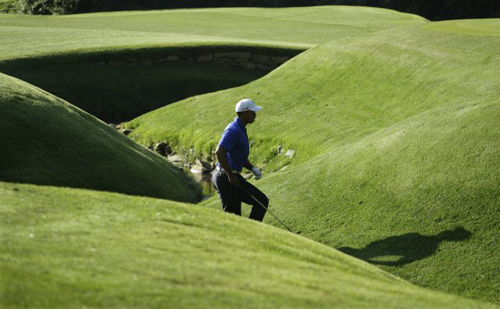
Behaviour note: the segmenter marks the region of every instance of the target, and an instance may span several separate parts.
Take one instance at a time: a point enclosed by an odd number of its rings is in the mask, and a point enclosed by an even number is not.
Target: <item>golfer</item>
[[[250,99],[245,99],[238,102],[235,109],[237,114],[235,120],[228,125],[223,134],[216,151],[218,162],[216,169],[213,174],[212,179],[213,184],[220,196],[223,210],[241,216],[241,202],[253,205],[250,218],[258,221],[262,221],[269,203],[267,196],[254,186],[245,180],[241,175],[242,170],[244,167],[251,171],[258,181],[263,175],[260,169],[252,165],[248,159],[250,148],[246,126],[254,122],[256,118],[256,112],[262,110],[262,107],[258,106]]]

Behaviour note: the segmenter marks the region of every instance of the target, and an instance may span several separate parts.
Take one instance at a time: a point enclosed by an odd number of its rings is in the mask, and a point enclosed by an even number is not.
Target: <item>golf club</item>
[[[242,186],[240,186],[241,189],[248,194],[256,201],[265,209],[278,220],[281,224],[287,228],[287,230],[293,233],[294,233],[290,228],[286,225],[275,215],[265,206],[256,198]],[[299,231],[295,233],[298,234],[302,233]]]

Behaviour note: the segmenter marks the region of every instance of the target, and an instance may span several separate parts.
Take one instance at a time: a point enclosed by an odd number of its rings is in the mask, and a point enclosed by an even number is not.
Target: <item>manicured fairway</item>
[[[4,308],[42,307],[47,308],[87,307],[148,308],[332,308],[451,308],[495,308],[495,306],[416,287],[394,277],[366,263],[304,238],[282,231],[271,226],[215,211],[169,201],[90,191],[0,183],[0,231],[2,238],[0,249],[0,284],[2,291],[0,306]]]
[[[101,13],[61,16],[18,16],[0,13],[0,37],[3,43],[0,47],[0,60],[82,51],[142,47],[176,46],[190,44],[242,44],[307,48],[338,38],[361,35],[393,27],[427,22],[423,17],[388,10],[371,8],[335,7],[312,7],[306,8],[263,9],[255,8],[232,8],[134,12]]]
[[[181,151],[194,146],[200,156],[208,156],[215,147],[226,124],[233,119],[233,105],[241,98],[252,98],[265,107],[249,130],[252,140],[252,161],[265,168],[267,176],[258,185],[271,197],[271,206],[283,220],[307,237],[366,259],[416,284],[475,298],[498,302],[500,278],[499,267],[500,246],[495,239],[499,231],[500,135],[499,122],[500,60],[497,56],[500,44],[499,37],[461,35],[432,31],[417,26],[379,32],[368,37],[338,40],[315,48],[301,55],[259,81],[239,88],[185,100],[142,116],[131,122],[136,140],[147,144],[157,140],[174,140]],[[292,161],[277,154],[278,145],[297,151]],[[221,206],[215,198],[206,203],[217,209]],[[280,225],[269,215],[266,222]],[[286,171],[278,171],[285,165],[290,165]]]
[[[19,16],[0,14],[0,73],[0,104],[0,234],[0,281],[2,292],[0,307],[52,307],[312,308],[489,308],[500,302],[500,245],[497,240],[500,229],[500,78],[500,32],[498,20],[431,22],[419,17],[383,9],[347,7],[315,7],[279,9],[217,9],[106,13],[65,16]],[[263,224],[223,213],[217,196],[199,205],[179,203],[199,200],[200,188],[166,160],[141,146],[167,140],[176,152],[205,159],[212,156],[223,129],[234,117],[234,103],[248,97],[265,107],[248,129],[251,139],[251,161],[264,169],[265,177],[256,184],[271,198],[271,210],[302,236],[286,233],[274,218],[268,214]],[[93,116],[48,92],[9,75],[30,79],[31,83],[83,98],[78,105],[99,106],[111,116],[121,100],[113,92],[125,88],[139,94],[130,101],[161,100],[156,84],[169,83],[164,92],[176,91],[168,80],[190,80],[202,74],[213,80],[209,88],[238,79],[240,84],[258,78],[247,85],[204,95],[182,94],[191,97],[140,116],[125,125],[134,131],[129,139]],[[110,57],[150,60],[177,51],[246,49],[270,52],[304,52],[267,75],[243,76],[242,72],[194,66],[194,62],[151,64],[152,69],[108,66]],[[278,148],[296,151],[292,159],[278,153]],[[97,67],[106,56],[106,67]],[[157,101],[143,106],[160,106]]]
[[[189,56],[195,59],[210,52],[237,51],[251,51],[255,54],[286,56],[291,57],[319,43],[343,37],[363,35],[382,29],[411,24],[424,24],[426,20],[417,16],[373,8],[327,7],[315,8],[263,9],[247,8],[105,13],[62,16],[19,16],[0,14],[0,72],[16,77],[46,90],[70,102],[104,121],[116,123],[130,120],[144,113],[189,97],[242,85],[263,76],[267,71],[250,71],[239,68],[225,68],[209,63],[200,64],[187,61],[177,61],[173,63],[158,63],[157,59],[172,56]],[[125,63],[131,58],[141,60],[134,65],[99,65],[106,62]],[[140,63],[154,61],[156,65],[143,65]]]
[[[500,19],[481,19],[477,20],[461,20],[441,22],[430,23],[422,27],[431,30],[439,31],[456,34],[474,35],[485,36],[500,36]]]

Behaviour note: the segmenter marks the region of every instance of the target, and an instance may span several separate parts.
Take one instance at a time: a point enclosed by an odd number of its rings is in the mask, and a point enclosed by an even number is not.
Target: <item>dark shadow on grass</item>
[[[463,241],[469,239],[473,234],[461,227],[455,229],[442,232],[436,235],[430,236],[423,235],[416,233],[410,233],[397,236],[393,236],[380,240],[375,241],[369,244],[364,248],[358,249],[347,247],[337,248],[342,252],[366,261],[373,264],[392,266],[402,266],[434,255],[439,249],[440,244],[444,241]],[[386,260],[396,257],[400,258],[396,260]]]

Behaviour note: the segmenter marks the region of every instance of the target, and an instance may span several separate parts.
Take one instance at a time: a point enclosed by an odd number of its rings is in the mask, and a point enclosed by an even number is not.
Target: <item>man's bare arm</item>
[[[232,171],[229,164],[227,157],[227,150],[222,147],[218,147],[216,151],[216,155],[219,162],[221,166],[224,170],[228,176],[229,180],[232,184],[236,186],[240,186],[240,184],[239,180],[235,174]]]
[[[254,167],[250,162],[251,161],[247,160],[244,165],[244,167],[248,169],[248,170],[252,170],[253,166]]]

